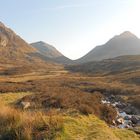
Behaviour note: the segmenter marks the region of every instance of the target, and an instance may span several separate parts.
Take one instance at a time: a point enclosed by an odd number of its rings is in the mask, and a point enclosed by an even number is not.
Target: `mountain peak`
[[[5,27],[5,26],[0,20],[0,27]]]
[[[53,46],[49,44],[42,41],[37,41],[39,42],[31,43],[32,46],[40,52],[42,52],[40,53],[50,58],[59,57],[63,55]]]
[[[129,38],[134,37],[132,38],[137,38],[136,35],[135,35],[129,31],[126,31],[124,32],[119,35],[120,37]]]
[[[73,63],[71,59],[70,61],[70,59],[66,57],[61,53],[53,46],[49,44],[42,41],[37,41],[39,42],[31,43],[31,44],[33,48],[37,49],[40,54],[46,57],[46,59],[52,60],[54,62],[62,64],[71,64]]]
[[[38,41],[34,43],[43,44],[47,44],[43,41]]]
[[[139,55],[140,53],[140,39],[132,33],[130,31],[126,31],[124,32],[119,35],[117,35],[112,38],[106,43],[103,45],[98,46],[96,47],[83,57],[78,60],[79,63],[83,63],[91,61],[99,61],[104,59],[108,59],[120,56],[127,55]]]
[[[43,41],[38,41],[30,44],[34,46],[35,45],[42,46],[46,47],[50,49],[57,49],[55,47]]]

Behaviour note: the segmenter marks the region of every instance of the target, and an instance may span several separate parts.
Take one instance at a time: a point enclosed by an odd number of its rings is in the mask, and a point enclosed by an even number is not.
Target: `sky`
[[[95,46],[104,44],[112,37],[121,33],[125,31],[130,31],[139,37],[140,37],[140,0],[0,0],[0,21],[12,29],[25,40],[29,43],[39,41],[43,41],[48,43],[54,46],[61,52],[66,56],[72,59],[76,59],[81,57],[87,53],[95,47]]]

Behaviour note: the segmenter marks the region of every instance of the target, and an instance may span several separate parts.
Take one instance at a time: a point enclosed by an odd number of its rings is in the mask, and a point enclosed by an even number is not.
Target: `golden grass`
[[[1,139],[3,140],[7,139],[8,140],[31,140],[35,139],[38,140],[42,139],[46,139],[50,140],[55,138],[57,136],[57,132],[61,131],[62,127],[62,118],[59,116],[47,116],[44,114],[40,112],[23,112],[6,106],[2,106],[1,108],[0,115],[0,131]]]
[[[49,116],[41,112],[33,112],[35,111],[29,112],[25,112],[11,108],[12,107],[6,106],[27,95],[29,95],[37,91],[43,99],[45,95],[48,91],[52,94],[50,88],[57,90],[61,88],[58,93],[62,92],[66,93],[66,98],[68,92],[76,93],[77,89],[81,96],[85,90],[86,89],[90,89],[102,91],[109,91],[109,94],[116,93],[123,95],[126,99],[134,94],[139,94],[140,90],[139,86],[130,84],[122,83],[117,79],[115,81],[115,77],[96,77],[84,75],[76,74],[64,73],[57,72],[59,73],[56,77],[55,72],[49,73],[41,73],[34,73],[25,75],[21,75],[13,76],[5,78],[6,77],[0,77],[0,81],[6,83],[2,83],[6,86],[0,85],[0,86],[4,88],[4,90],[7,86],[9,92],[13,92],[14,93],[0,94],[0,102],[1,106],[0,111],[0,134],[1,138],[11,140],[35,140],[33,139],[39,140],[42,138],[50,140],[111,140],[140,140],[138,136],[134,132],[127,130],[112,129],[107,126],[105,122],[102,121],[93,115],[87,116],[82,115],[75,117],[69,116],[68,115],[63,116],[56,114]],[[21,88],[28,92],[15,92],[18,91],[22,91]],[[126,98],[125,93],[129,97]],[[75,98],[75,95],[71,96]],[[63,103],[65,104],[66,99]],[[1,92],[3,90],[1,87]],[[39,98],[37,100],[39,103]],[[14,86],[14,88],[10,87]]]
[[[60,68],[57,70],[53,70],[43,71],[45,70],[40,71],[32,72],[24,74],[12,75],[4,76],[0,76],[0,82],[8,81],[11,82],[25,82],[29,80],[39,80],[47,78],[53,78],[58,77],[64,75],[68,73],[69,72],[65,70],[61,70]]]
[[[140,140],[140,139],[134,132],[127,130],[122,130],[109,128],[104,122],[100,120],[96,117],[92,115],[88,116],[83,116],[75,117],[66,116],[64,120],[64,126],[63,131],[60,136],[60,137],[56,138],[59,140]]]
[[[16,93],[8,93],[0,94],[0,101],[1,103],[6,105],[14,103],[14,102],[23,97],[27,95],[31,95],[33,93],[29,92],[18,92]]]
[[[140,138],[133,132],[129,130],[125,130],[117,129],[113,131],[116,136],[121,140],[140,140]]]
[[[1,106],[0,117],[0,131],[1,139],[4,140],[38,140],[42,139],[51,140],[133,140],[139,140],[138,136],[133,132],[131,131],[126,130],[112,129],[107,126],[106,123],[100,120],[96,117],[94,115],[86,116],[82,116],[82,115],[75,117],[56,115],[45,115],[44,113],[40,112],[25,112],[14,109],[4,105]]]

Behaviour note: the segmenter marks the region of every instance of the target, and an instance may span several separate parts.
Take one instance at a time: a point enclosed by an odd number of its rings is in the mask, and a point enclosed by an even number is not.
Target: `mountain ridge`
[[[105,59],[113,58],[124,55],[136,55],[140,54],[140,39],[135,36],[135,35],[128,31],[126,31],[118,35],[117,35],[112,38],[107,42],[103,45],[101,45],[97,46],[84,56],[74,61],[77,63],[84,63],[92,61],[99,61]]]
[[[42,41],[40,41],[33,43],[29,44],[25,41],[12,30],[4,25],[1,21],[0,23],[0,48],[1,62],[5,62],[17,60],[22,60],[28,59],[28,61],[31,61],[33,57],[37,59],[39,59],[43,61],[50,61],[54,63],[58,63],[66,65],[73,64],[86,63],[92,61],[100,61],[106,59],[114,58],[119,56],[128,55],[139,55],[140,53],[140,39],[135,35],[129,31],[126,31],[120,34],[121,35],[116,35],[103,45],[97,46],[84,56],[76,60],[72,60],[63,55],[62,53],[57,50],[54,46],[49,44]]]
[[[37,49],[41,54],[46,55],[46,56],[51,58],[56,57],[62,56],[62,54],[53,46],[49,44],[44,42],[45,41],[38,41],[30,44],[32,47]]]
[[[39,41],[37,42],[29,44],[34,48],[37,49],[40,54],[44,56],[41,57],[45,60],[50,60],[50,61],[62,64],[72,64],[73,62],[73,61],[65,56],[60,52],[53,46],[47,43],[42,41]]]

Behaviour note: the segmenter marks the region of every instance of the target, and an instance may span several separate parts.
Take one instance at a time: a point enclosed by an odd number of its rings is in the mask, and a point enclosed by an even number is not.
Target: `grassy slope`
[[[139,140],[138,136],[131,131],[127,130],[112,129],[108,127],[105,123],[97,118],[97,117],[91,115],[89,116],[81,116],[77,118],[67,117],[65,118],[64,129],[60,139],[65,140],[65,139],[70,140],[133,140]]]
[[[0,134],[9,134],[13,136],[16,133],[18,137],[23,138],[28,140],[32,140],[32,135],[36,136],[36,133],[41,137],[45,137],[46,139],[51,137],[55,140],[83,140],[81,139],[90,140],[139,140],[138,136],[134,132],[126,130],[112,129],[108,127],[105,123],[94,116],[87,116],[83,115],[75,117],[69,116],[67,115],[62,117],[58,115],[53,117],[50,125],[50,120],[48,116],[39,112],[31,112],[35,114],[34,115],[28,112],[24,112],[20,111],[7,107],[1,107],[0,116],[0,126],[2,126],[0,130]],[[117,89],[120,87],[125,87],[125,84],[118,84],[117,86],[115,81],[114,85],[108,81],[111,79],[106,79],[102,77],[91,77],[80,75],[63,73],[59,74],[52,73],[36,74],[31,75],[24,75],[23,77],[18,75],[9,77],[1,77],[1,88],[5,86],[2,91],[9,92],[6,94],[0,94],[0,103],[8,104],[14,102],[19,99],[27,95],[31,95],[34,91],[41,91],[45,93],[50,87],[63,87],[61,88],[71,87],[73,90],[77,88],[81,90],[85,88],[92,88],[99,89],[97,88]],[[34,134],[31,128],[38,128]],[[21,84],[24,90],[28,92],[21,92]],[[21,130],[23,135],[19,136]],[[137,88],[136,85],[131,87]],[[4,90],[7,86],[8,90]],[[31,79],[33,81],[27,81]],[[16,88],[12,88],[13,85]],[[8,127],[8,132],[6,131]],[[47,130],[44,128],[47,127]],[[11,126],[8,125],[11,124]],[[13,121],[14,118],[14,123]]]
[[[49,140],[51,139],[56,140],[133,140],[139,140],[138,136],[133,132],[128,130],[122,130],[109,128],[106,123],[102,121],[93,115],[86,116],[82,115],[74,117],[70,116],[62,116],[58,115],[52,116],[47,116],[44,114],[40,112],[34,112],[30,113],[25,111],[25,112],[13,109],[12,108],[7,106],[7,104],[11,103],[11,100],[13,102],[22,97],[25,95],[32,94],[30,93],[18,93],[16,94],[10,93],[6,94],[4,94],[0,95],[0,102],[2,99],[1,105],[0,120],[0,124],[2,129],[0,129],[0,134],[3,134],[3,137],[8,136],[16,138],[29,140],[33,139],[33,136],[37,138],[41,138],[43,137]],[[20,131],[22,131],[22,135],[21,136]]]

